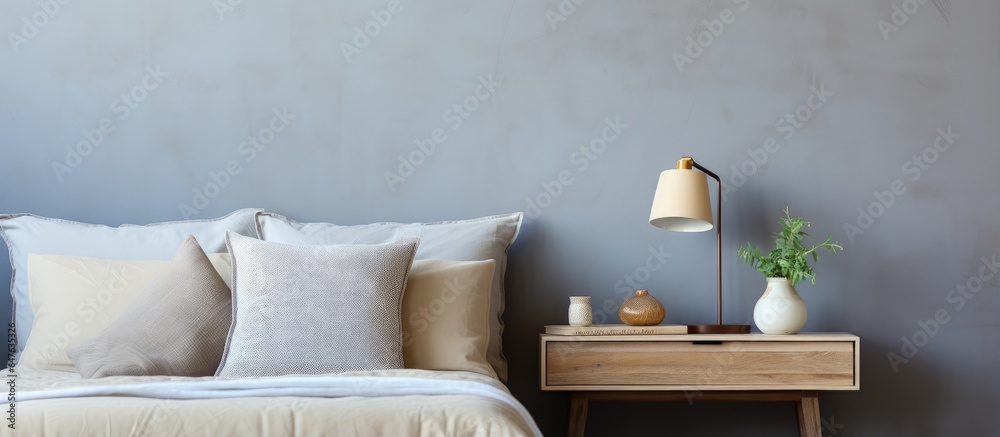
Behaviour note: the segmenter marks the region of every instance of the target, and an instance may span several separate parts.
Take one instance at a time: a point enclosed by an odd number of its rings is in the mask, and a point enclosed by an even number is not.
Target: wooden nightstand
[[[737,334],[565,336],[542,334],[540,375],[542,391],[571,391],[569,436],[583,436],[589,402],[674,402],[754,402],[783,401],[796,403],[801,436],[818,437],[822,436],[818,396],[818,391],[859,390],[860,338],[854,335],[843,333],[801,333],[794,335]]]

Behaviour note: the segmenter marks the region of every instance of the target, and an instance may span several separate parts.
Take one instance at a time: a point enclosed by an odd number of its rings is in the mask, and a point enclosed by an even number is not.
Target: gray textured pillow
[[[400,315],[402,296],[419,239],[405,238],[392,243],[373,245],[335,245],[302,247],[266,242],[228,232],[227,241],[233,264],[233,319],[222,362],[216,374],[222,377],[277,376],[291,374],[319,374],[403,367]]]
[[[415,259],[420,260],[432,259],[466,261],[495,260],[496,264],[490,295],[490,311],[488,318],[490,328],[487,359],[502,382],[507,380],[507,363],[501,349],[503,326],[502,314],[505,306],[504,279],[507,261],[507,251],[515,239],[520,228],[522,213],[499,215],[468,220],[427,223],[379,223],[351,226],[343,226],[330,223],[301,223],[273,213],[259,213],[256,218],[258,227],[258,235],[265,241],[305,246],[317,244],[380,244],[406,237],[420,238],[420,245]]]
[[[231,292],[193,236],[188,236],[177,251],[169,268],[149,285],[128,309],[101,334],[69,350],[68,354],[82,376],[88,378],[123,375],[137,376],[160,375],[185,376],[211,376],[219,365],[231,319]]]

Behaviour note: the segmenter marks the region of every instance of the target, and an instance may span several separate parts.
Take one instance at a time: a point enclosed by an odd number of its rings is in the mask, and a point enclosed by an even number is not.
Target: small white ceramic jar
[[[591,296],[571,296],[568,314],[569,324],[572,326],[590,326],[592,323],[592,319]]]

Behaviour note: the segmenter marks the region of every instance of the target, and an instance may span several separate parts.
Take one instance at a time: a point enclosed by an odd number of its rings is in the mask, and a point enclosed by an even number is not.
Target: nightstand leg
[[[570,414],[568,426],[568,437],[583,437],[584,435],[589,405],[589,394],[581,392],[575,392],[571,394],[570,409]]]
[[[819,400],[817,392],[803,392],[801,400],[796,404],[797,408],[797,414],[800,432],[800,437],[822,437],[821,420],[819,410]]]

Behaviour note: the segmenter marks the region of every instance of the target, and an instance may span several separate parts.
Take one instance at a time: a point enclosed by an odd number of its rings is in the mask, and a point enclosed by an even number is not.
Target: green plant
[[[787,278],[794,287],[800,280],[808,278],[815,285],[815,274],[808,262],[808,256],[812,254],[813,262],[818,262],[818,249],[825,248],[834,253],[838,250],[844,250],[837,242],[831,242],[832,236],[822,243],[808,248],[804,245],[803,240],[808,235],[803,229],[811,225],[802,218],[791,218],[787,205],[784,211],[785,217],[779,219],[782,230],[774,234],[775,240],[775,249],[766,255],[761,255],[758,249],[754,247],[749,243],[744,247],[739,247],[738,254],[744,262],[762,273],[768,278],[781,277]]]

